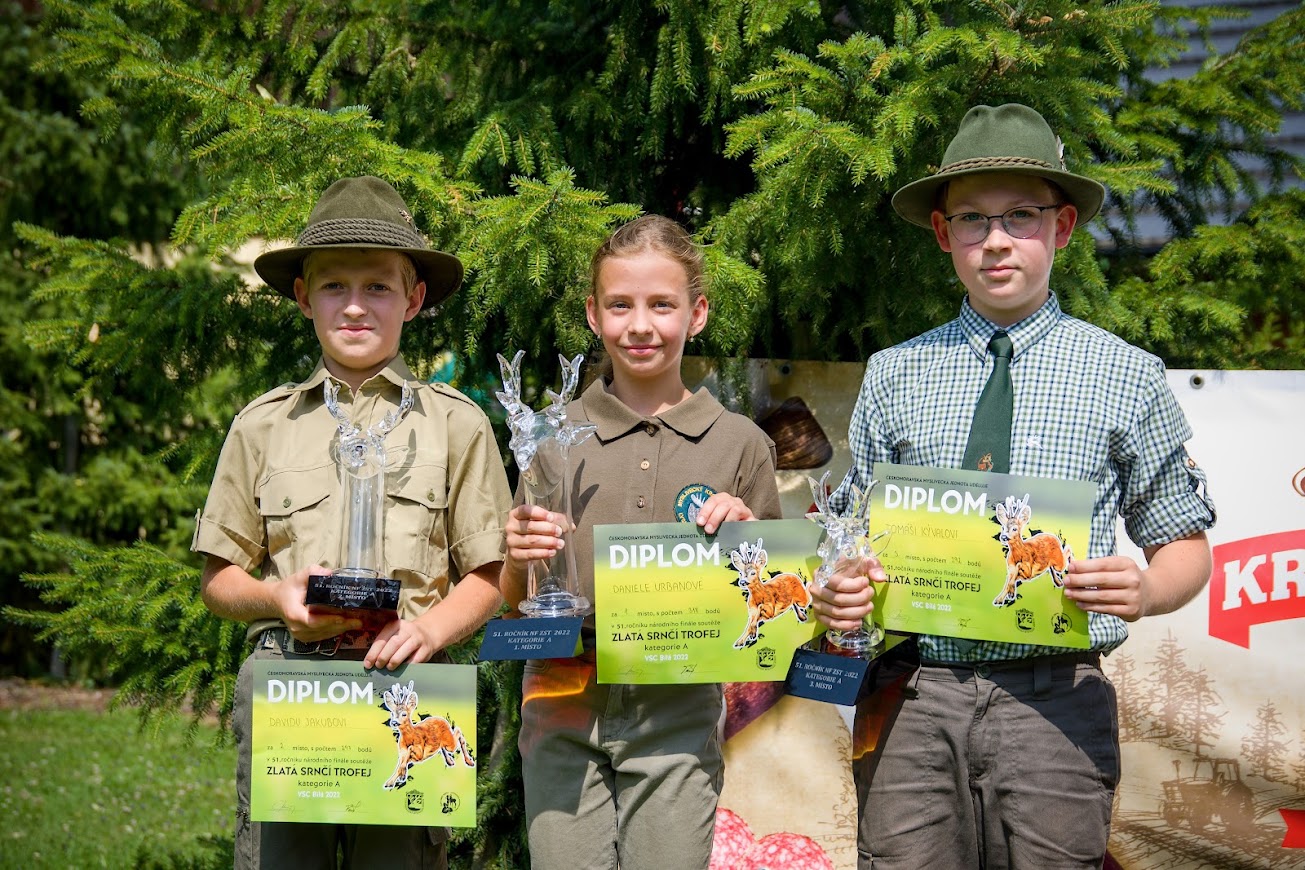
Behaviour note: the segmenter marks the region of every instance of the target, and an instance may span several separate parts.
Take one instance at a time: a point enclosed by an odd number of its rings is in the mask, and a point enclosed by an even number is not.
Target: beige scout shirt
[[[685,488],[699,484],[740,497],[759,519],[780,518],[781,508],[775,474],[775,449],[772,440],[746,417],[727,411],[707,390],[701,389],[674,407],[652,417],[641,416],[608,392],[601,378],[567,407],[568,421],[590,421],[598,426],[596,434],[571,450],[576,531],[571,538],[583,591],[591,603],[594,599],[593,527],[598,524],[676,522],[676,503]]]
[[[510,494],[501,457],[486,415],[466,397],[446,385],[418,382],[400,356],[364,383],[356,394],[339,382],[339,405],[365,430],[398,406],[402,385],[406,380],[415,390],[413,409],[384,439],[389,457],[383,555],[387,575],[401,581],[400,615],[411,620],[447,596],[451,584],[467,573],[504,557],[503,524],[510,506]],[[281,578],[315,563],[336,568],[340,557],[339,472],[333,454],[339,426],[324,404],[322,384],[329,375],[321,361],[304,383],[283,385],[256,399],[237,415],[222,449],[207,502],[198,521],[192,550],[222,558],[265,579]],[[249,626],[250,638],[280,621],[261,620]]]

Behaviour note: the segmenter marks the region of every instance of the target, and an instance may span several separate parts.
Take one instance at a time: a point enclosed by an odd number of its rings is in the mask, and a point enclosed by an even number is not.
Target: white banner
[[[1133,623],[1128,642],[1106,660],[1105,669],[1118,689],[1124,776],[1117,799],[1110,853],[1127,870],[1159,868],[1248,867],[1305,868],[1305,848],[1283,848],[1288,818],[1292,819],[1292,840],[1305,840],[1305,372],[1215,371],[1170,371],[1169,382],[1196,434],[1187,446],[1192,457],[1205,469],[1219,518],[1209,535],[1214,551],[1214,574],[1207,590],[1179,612]],[[1120,528],[1120,551],[1141,559]]]

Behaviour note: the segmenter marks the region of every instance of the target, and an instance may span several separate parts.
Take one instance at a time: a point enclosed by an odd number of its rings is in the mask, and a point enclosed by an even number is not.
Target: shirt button
[[[648,435],[652,436],[657,433],[657,429],[656,425],[652,423],[648,423],[645,427],[645,431],[646,431]]]
[[[291,506],[292,502],[288,496],[283,499],[283,507],[288,508]]]
[[[433,502],[435,498],[435,494],[433,489],[428,490],[427,497],[428,501],[432,501]]]
[[[639,496],[637,500],[637,507],[641,509],[645,507],[645,499],[643,496]]]
[[[640,468],[643,470],[648,470],[650,466],[650,462],[645,459],[640,464]]]
[[[974,668],[975,674],[980,678],[986,679],[991,675],[991,667],[987,664],[980,664]]]

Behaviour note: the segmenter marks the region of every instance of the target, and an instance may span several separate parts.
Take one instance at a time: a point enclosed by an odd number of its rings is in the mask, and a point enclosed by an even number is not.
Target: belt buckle
[[[332,657],[337,654],[342,644],[342,635],[337,635],[333,638],[302,644],[290,634],[290,652],[301,655],[314,655],[326,657]]]

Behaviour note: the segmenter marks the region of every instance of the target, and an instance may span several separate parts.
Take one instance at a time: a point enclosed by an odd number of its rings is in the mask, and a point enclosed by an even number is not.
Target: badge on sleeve
[[[695,483],[684,487],[676,497],[674,510],[677,521],[692,523],[696,522],[700,510],[707,500],[716,493],[715,489],[705,484]]]

